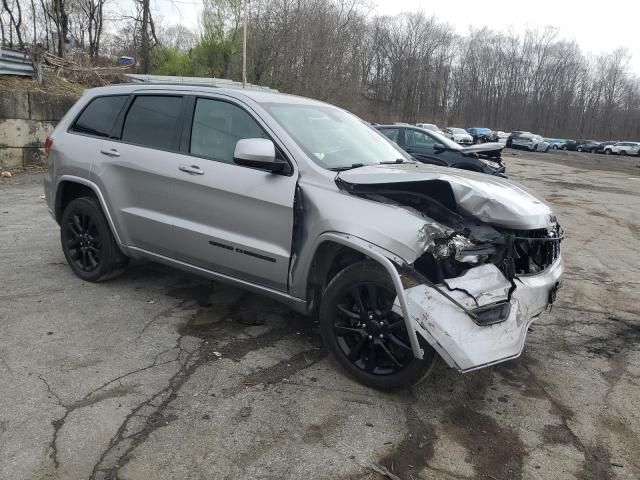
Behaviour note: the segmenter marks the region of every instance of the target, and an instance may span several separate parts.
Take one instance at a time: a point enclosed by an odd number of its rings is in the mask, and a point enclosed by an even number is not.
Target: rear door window
[[[244,110],[235,104],[218,100],[199,98],[196,102],[193,119],[189,153],[226,163],[232,163],[236,144],[240,139],[255,138],[268,138],[258,123]]]
[[[183,97],[179,96],[141,95],[135,98],[125,117],[121,141],[164,150],[177,150],[182,119],[182,109]]]
[[[80,115],[71,129],[74,132],[106,138],[109,137],[117,117],[127,98],[127,95],[108,96],[98,97],[92,100],[85,108]]]
[[[386,137],[395,142],[398,143],[399,131],[399,129],[380,129],[380,132],[386,136]]]
[[[410,147],[419,147],[426,148],[433,147],[436,142],[433,138],[426,134],[415,130],[406,130],[405,133],[406,140],[406,145]]]

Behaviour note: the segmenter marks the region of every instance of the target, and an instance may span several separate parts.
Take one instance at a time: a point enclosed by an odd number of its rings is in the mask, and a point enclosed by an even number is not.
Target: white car
[[[498,142],[504,144],[506,144],[507,140],[508,139],[510,134],[508,132],[500,131],[496,131],[496,133],[498,137]]]
[[[426,129],[428,130],[437,132],[442,133],[442,131],[438,126],[434,124],[422,123],[416,123],[416,127]]]
[[[527,133],[528,134],[523,134],[518,137],[512,139],[512,147],[519,148],[523,148],[532,151],[546,152],[549,150],[550,144],[544,140],[541,136],[533,134]]]
[[[443,135],[459,144],[464,145],[473,145],[473,140],[472,136],[467,133],[465,129],[452,127],[450,128],[443,128]]]
[[[640,142],[618,142],[612,145],[608,145],[604,150],[605,154],[634,155],[640,155]]]

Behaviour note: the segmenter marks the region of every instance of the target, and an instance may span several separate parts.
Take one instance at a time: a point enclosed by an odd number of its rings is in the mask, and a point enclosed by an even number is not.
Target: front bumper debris
[[[446,296],[428,285],[420,284],[403,289],[405,308],[401,309],[397,298],[395,307],[399,314],[404,310],[408,313],[408,325],[434,347],[450,366],[462,372],[466,372],[518,357],[523,349],[528,328],[533,321],[554,299],[564,267],[560,256],[551,266],[538,274],[515,277],[513,283],[506,279],[500,270],[491,264],[474,267],[459,277],[445,280],[438,287],[446,292]]]

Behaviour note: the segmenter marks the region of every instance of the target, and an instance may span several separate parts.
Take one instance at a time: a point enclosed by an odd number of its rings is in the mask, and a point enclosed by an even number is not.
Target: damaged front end
[[[554,301],[563,270],[560,248],[564,233],[548,208],[536,200],[528,200],[531,204],[528,212],[523,202],[529,193],[514,186],[513,201],[520,201],[520,205],[505,205],[505,190],[490,197],[490,192],[474,189],[475,178],[443,177],[420,181],[380,183],[356,183],[337,178],[338,187],[353,195],[410,210],[426,220],[416,239],[417,257],[396,266],[404,289],[396,300],[397,313],[404,315],[408,327],[428,341],[450,366],[465,372],[517,357],[521,354],[529,324]],[[413,352],[421,358],[421,352]]]

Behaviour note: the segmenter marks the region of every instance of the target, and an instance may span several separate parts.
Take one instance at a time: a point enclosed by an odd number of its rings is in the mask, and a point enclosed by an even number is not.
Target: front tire
[[[377,263],[367,260],[350,265],[335,275],[325,290],[320,307],[320,332],[327,348],[346,371],[363,385],[378,389],[391,389],[408,387],[417,384],[429,374],[438,356],[432,347],[423,342],[424,359],[420,360],[414,357],[402,316],[391,311],[396,295],[393,283],[385,269]]]
[[[604,153],[607,155],[610,155],[612,152],[612,150],[610,149],[605,149]]]
[[[581,152],[583,151],[582,147],[577,147],[576,151]]]
[[[128,258],[122,253],[117,245],[99,204],[96,199],[89,197],[81,197],[71,201],[64,210],[61,219],[61,243],[66,260],[76,275],[85,281],[94,282],[100,282],[114,277],[121,272],[128,262]]]
[[[620,155],[622,156],[626,156],[627,154],[627,152],[623,150],[621,152],[620,150]]]

